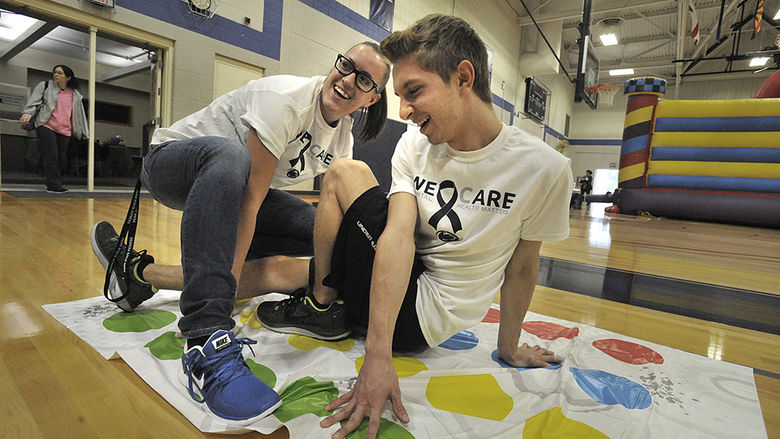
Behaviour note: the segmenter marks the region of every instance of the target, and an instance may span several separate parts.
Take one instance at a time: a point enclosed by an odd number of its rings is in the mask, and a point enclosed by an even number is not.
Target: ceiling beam
[[[675,57],[670,56],[668,57],[653,58],[645,61],[640,60],[636,61],[615,60],[610,62],[601,64],[599,67],[600,71],[625,68],[633,68],[637,69],[658,67],[663,68],[674,66]]]
[[[607,70],[629,68],[639,69],[654,68],[669,68],[674,66],[675,57],[671,56],[666,57],[650,58],[643,60],[630,61],[622,60],[612,60],[608,62],[604,62],[600,64],[599,69],[601,73],[605,73]],[[576,71],[576,64],[574,68]]]
[[[149,60],[143,61],[143,62],[126,67],[114,70],[105,75],[102,80],[104,82],[109,82],[133,75],[146,70],[147,72],[154,64]]]
[[[686,24],[685,11],[687,8],[687,4],[684,4],[682,1],[678,3],[677,28],[677,36],[675,52],[677,60],[684,55],[685,49],[685,39],[688,33],[685,29]],[[674,91],[673,98],[677,99],[679,95],[681,80],[682,66],[680,63],[676,63],[674,73]],[[701,25],[699,28],[699,32],[703,31]]]
[[[25,32],[12,42],[10,42],[6,48],[0,52],[0,61],[7,62],[15,56],[26,49],[37,41],[42,38],[58,26],[57,23],[39,21],[26,30]]]
[[[657,35],[653,35],[640,37],[626,38],[621,37],[619,40],[619,46],[624,49],[633,44],[652,43],[657,43],[657,45],[653,48],[640,53],[643,54],[648,53],[659,48],[676,41],[676,38],[671,38],[666,35],[655,34]],[[563,47],[563,53],[566,53],[570,51],[576,52],[580,51],[578,45],[575,43]],[[594,39],[593,44],[595,48],[611,47],[609,46],[605,46],[600,42]]]
[[[705,50],[711,38],[714,37],[718,27],[717,26],[718,16],[713,23],[710,32],[705,34],[701,33],[701,20],[700,23],[700,35],[702,36],[700,39],[700,43],[691,58],[696,58],[700,56],[701,52]],[[720,18],[724,18],[730,14],[732,10],[736,7],[740,0],[733,0],[724,11]],[[685,72],[686,72],[694,66],[694,63],[689,63],[683,67]]]
[[[637,14],[644,19],[653,26],[665,33],[672,39],[676,39],[677,36],[666,29],[657,24],[655,21],[651,20],[650,16],[644,14],[636,8],[632,8],[636,14]]]
[[[711,38],[716,35],[712,31],[701,39],[701,43],[691,57],[692,58],[701,58],[711,53],[715,52],[721,47],[723,43],[727,41],[730,35],[724,35],[720,37],[720,40],[714,42],[712,46],[706,47]],[[741,23],[736,23],[731,26],[732,30],[742,33],[743,27],[753,19],[749,13],[747,18],[746,16]],[[731,4],[727,7],[725,9],[722,16],[724,18],[732,12],[736,13],[735,7],[737,7],[741,0],[732,0]],[[689,73],[690,70],[697,66],[700,61],[696,60],[686,64],[683,69],[683,74]],[[704,56],[700,54],[706,49]],[[745,3],[740,3],[743,8]]]
[[[666,68],[689,62],[691,59],[676,59],[670,56],[658,57],[633,60],[619,59],[604,61],[600,64],[599,69],[602,72],[609,70],[627,68],[644,69],[657,67],[660,68]],[[698,59],[703,62],[720,61],[746,61],[756,55],[752,53],[750,54],[730,55],[712,56]],[[771,56],[776,51],[767,51],[766,54]],[[576,65],[573,67],[576,69]]]
[[[622,11],[620,17],[625,21],[644,19],[656,17],[662,17],[674,15],[677,15],[677,7],[672,7],[639,13],[639,8],[646,8],[646,4],[639,6],[632,6]],[[575,21],[567,21],[562,25],[563,30],[568,30],[577,29],[579,22],[580,16],[577,16]],[[697,12],[716,9],[720,9],[718,5],[697,5],[696,8]],[[638,9],[635,12],[634,9]]]
[[[676,40],[676,36],[672,37],[666,35],[658,34],[654,34],[656,35],[651,35],[639,37],[619,37],[619,45],[622,47],[633,44],[649,43],[658,42],[667,42]],[[594,38],[594,47],[608,47],[599,42],[597,43]]]
[[[561,11],[552,12],[533,17],[538,24],[556,21],[580,20],[582,13],[582,9],[580,3],[571,1],[565,3],[578,5],[577,7]],[[607,3],[600,3],[592,9],[591,15],[614,13],[625,13],[626,1],[622,0],[614,1]],[[663,4],[674,4],[675,0],[649,0],[639,7],[646,9],[656,7]],[[524,15],[517,18],[517,25],[521,27],[534,24],[529,16]],[[673,14],[677,12],[674,9]],[[653,16],[649,11],[650,16]],[[575,22],[574,27],[577,27]]]
[[[534,8],[532,12],[534,14],[538,12],[550,3],[553,1],[551,0],[545,0],[539,5]]]
[[[642,56],[652,52],[666,45],[671,43],[675,43],[677,41],[674,39],[669,39],[663,42],[643,51],[632,55],[633,58],[641,59]]]

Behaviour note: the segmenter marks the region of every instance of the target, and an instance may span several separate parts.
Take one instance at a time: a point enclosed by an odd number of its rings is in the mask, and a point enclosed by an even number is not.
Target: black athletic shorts
[[[389,203],[384,192],[378,186],[365,191],[346,211],[335,242],[331,262],[331,272],[323,281],[324,285],[337,289],[344,302],[355,333],[365,335],[369,316],[369,297],[376,242],[383,231],[387,221]],[[426,269],[418,255],[415,255],[410,281],[396,322],[393,340],[393,349],[402,352],[419,352],[428,347],[421,330],[415,305],[417,294],[417,278]]]

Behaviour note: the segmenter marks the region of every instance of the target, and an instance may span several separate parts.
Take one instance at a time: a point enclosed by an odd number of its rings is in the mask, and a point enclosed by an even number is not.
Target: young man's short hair
[[[479,98],[488,104],[492,102],[489,82],[486,46],[472,27],[465,21],[457,17],[437,14],[431,14],[415,22],[409,29],[394,32],[382,41],[380,50],[393,64],[409,56],[415,56],[423,69],[437,73],[447,83],[460,62],[464,60],[470,61],[476,71],[473,89]]]

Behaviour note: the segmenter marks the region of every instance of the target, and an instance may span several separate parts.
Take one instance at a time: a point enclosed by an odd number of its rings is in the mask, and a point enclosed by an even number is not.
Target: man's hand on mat
[[[395,414],[402,423],[409,423],[409,417],[402,403],[400,389],[397,375],[390,358],[378,358],[367,355],[364,363],[360,371],[354,388],[326,406],[326,410],[334,410],[339,407],[344,406],[340,411],[321,421],[321,427],[326,428],[348,418],[350,419],[331,437],[335,439],[341,439],[359,427],[366,416],[370,418],[366,438],[374,439],[378,431],[383,407],[386,400],[390,400]]]
[[[555,362],[554,353],[537,345],[530,347],[527,343],[523,343],[523,345],[519,346],[511,356],[499,354],[499,358],[506,363],[514,367],[548,367],[550,366],[549,362]]]

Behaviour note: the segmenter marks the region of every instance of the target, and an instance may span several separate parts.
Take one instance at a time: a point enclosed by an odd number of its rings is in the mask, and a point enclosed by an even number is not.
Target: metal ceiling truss
[[[775,69],[780,68],[780,51],[772,46],[766,47],[759,51],[747,52],[740,54],[740,45],[743,32],[753,32],[753,28],[743,29],[745,25],[753,23],[756,15],[754,9],[746,11],[746,5],[750,0],[733,0],[729,7],[725,7],[726,0],[722,0],[720,11],[717,22],[717,26],[713,26],[709,34],[691,58],[673,60],[672,63],[687,63],[680,77],[728,73],[753,72],[760,70]],[[759,69],[734,69],[734,61],[748,60],[757,56],[764,56],[772,58],[774,66],[766,67]],[[726,60],[725,70],[692,73],[691,70],[701,62],[713,61]],[[739,18],[730,27],[730,32],[722,34],[724,19],[735,7],[739,9]],[[730,38],[732,42],[730,54],[718,56],[708,56],[719,48]],[[768,25],[780,30],[780,23],[765,15],[762,20]],[[705,49],[706,44],[713,35],[712,29],[716,30],[716,41]],[[705,50],[704,55],[699,55],[702,50]]]

